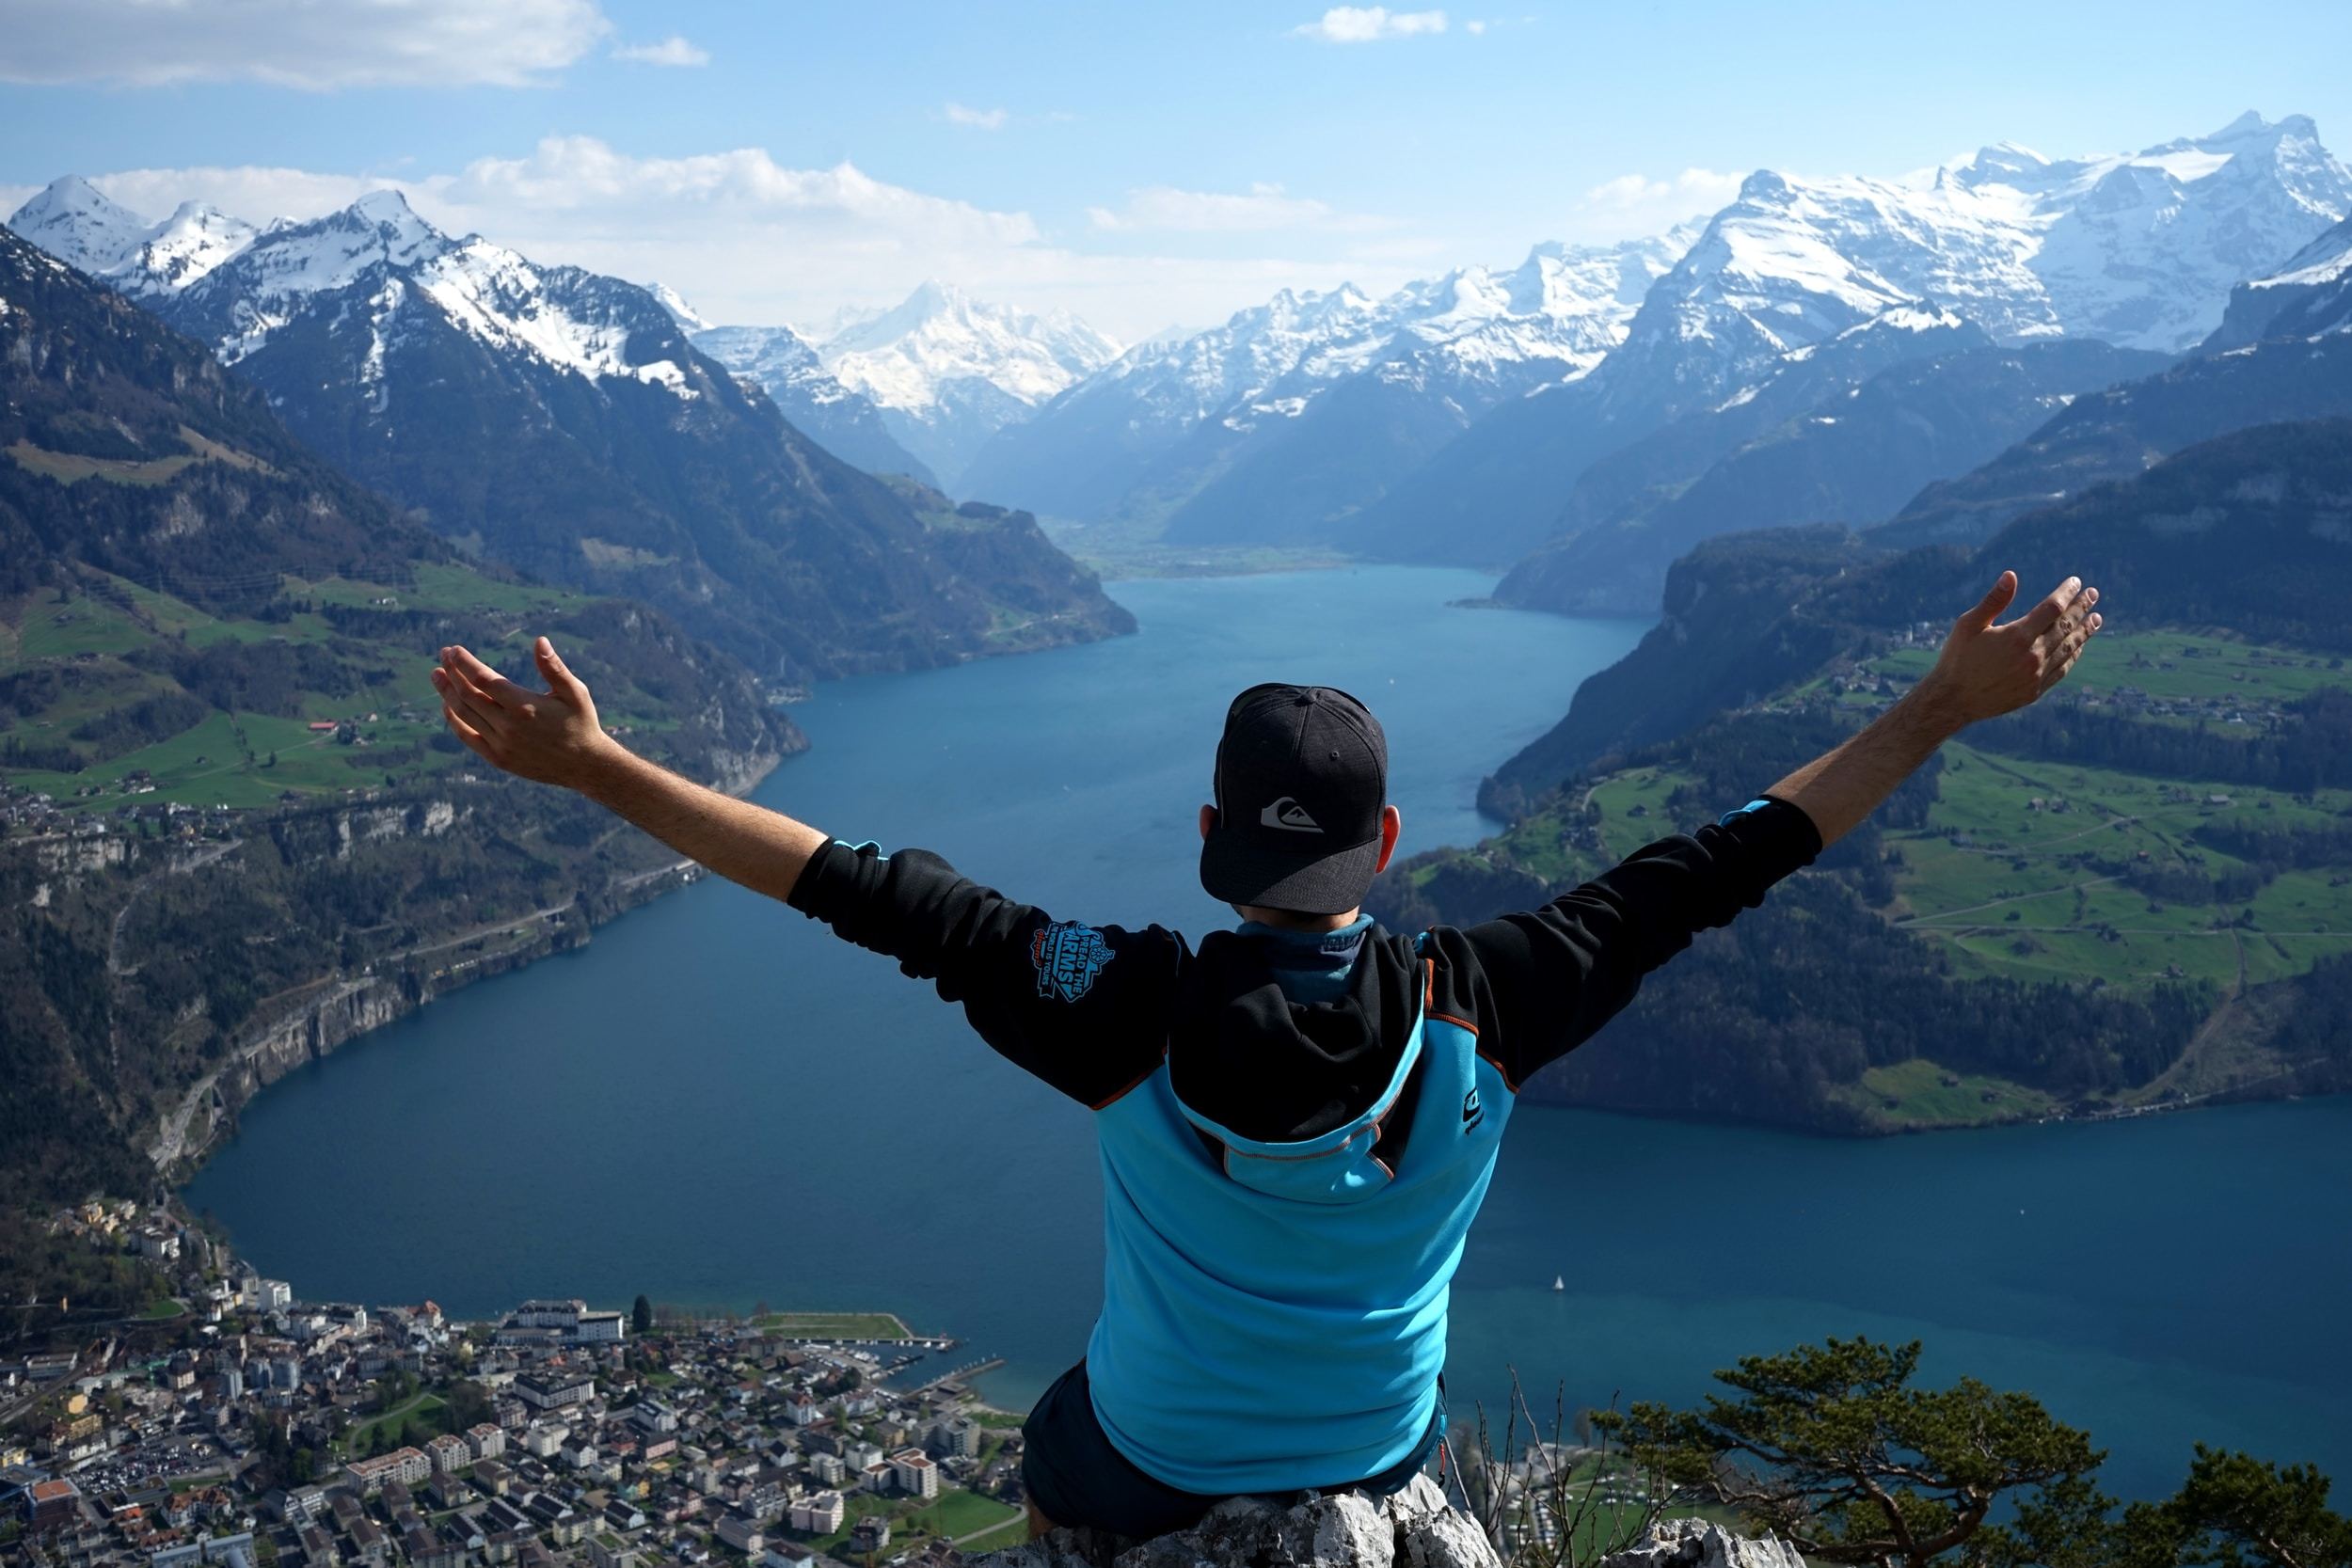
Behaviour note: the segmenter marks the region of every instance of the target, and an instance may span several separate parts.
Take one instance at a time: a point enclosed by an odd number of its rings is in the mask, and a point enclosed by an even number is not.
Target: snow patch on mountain
[[[1751,176],[1673,274],[1663,280],[1629,331],[1626,373],[1646,359],[1674,364],[1681,380],[1725,388],[1747,382],[1767,362],[1905,302],[1931,301],[1978,324],[2005,342],[2074,335],[2170,353],[2192,347],[2219,323],[2232,285],[2267,273],[2352,208],[2352,175],[2320,145],[2312,121],[2297,115],[2273,123],[2250,113],[2209,136],[2176,140],[2135,153],[2057,161],[2011,142],[1986,147],[1968,160],[1892,182],[1850,176],[1811,180],[1766,170]]]
[[[1545,382],[1571,381],[1587,372],[1617,343],[1645,292],[1674,262],[1697,230],[1692,224],[1666,235],[1605,247],[1538,245],[1516,269],[1466,268],[1408,284],[1379,299],[1346,284],[1329,292],[1281,292],[1266,304],[1237,312],[1222,326],[1181,340],[1140,344],[1102,373],[1082,394],[1133,397],[1150,420],[1181,425],[1216,419],[1233,429],[1247,429],[1261,414],[1295,419],[1321,392],[1351,376],[1372,371],[1389,381],[1428,386],[1452,381],[1492,382],[1507,368],[1537,366]]]
[[[320,219],[258,226],[199,203],[184,202],[166,221],[151,226],[77,177],[54,182],[9,218],[12,230],[126,293],[154,302],[175,324],[201,332],[227,364],[246,358],[312,305],[349,293],[341,309],[362,313],[371,336],[359,377],[380,390],[401,313],[426,300],[466,332],[504,352],[525,354],[593,380],[623,378],[661,386],[684,400],[699,395],[675,359],[633,359],[628,344],[646,321],[645,292],[571,268],[544,269],[477,236],[453,240],[419,216],[397,190],[377,190]],[[651,296],[675,315],[685,302]]]
[[[734,375],[756,383],[792,423],[847,462],[876,473],[904,473],[931,483],[936,476],[893,435],[892,421],[863,393],[846,386],[825,367],[815,346],[790,326],[722,325],[691,332],[692,344]]]
[[[259,231],[254,225],[201,202],[183,202],[124,260],[123,277],[142,290],[174,291],[190,286],[249,245]]]
[[[845,385],[862,391],[883,408],[909,411],[930,410],[943,402],[943,388],[955,381],[982,381],[1029,407],[1039,405],[1116,357],[1120,345],[1066,311],[1038,317],[975,299],[955,286],[927,280],[897,308],[849,326],[821,344],[819,354],[828,370]]]
[[[711,329],[715,325],[697,311],[675,289],[665,283],[654,281],[643,285],[682,328],[691,333]]]
[[[628,355],[630,341],[642,325],[642,315],[595,290],[555,289],[524,257],[474,237],[443,251],[419,269],[419,287],[457,325],[494,347],[531,354],[552,365],[576,372],[591,379],[628,378],[663,387],[685,401],[699,396],[677,363],[666,357],[637,363]],[[574,283],[590,276],[562,268]]]
[[[1004,428],[1025,420],[1041,406],[1117,357],[1120,345],[1066,311],[1036,316],[978,300],[953,286],[931,280],[890,310],[850,324],[817,346],[827,372],[877,405],[891,435],[952,490],[980,448]]]
[[[2352,274],[2352,219],[2348,219],[2322,234],[2270,275],[2250,280],[2249,287],[2256,289],[2322,285]]]
[[[694,345],[737,375],[748,377],[773,393],[787,388],[816,404],[828,404],[861,396],[826,370],[815,347],[790,326],[751,326],[730,325],[697,328],[693,333]]]
[[[9,218],[7,226],[21,237],[81,271],[102,278],[119,267],[151,234],[148,221],[113,201],[79,176],[66,176],[55,181],[22,205]]]

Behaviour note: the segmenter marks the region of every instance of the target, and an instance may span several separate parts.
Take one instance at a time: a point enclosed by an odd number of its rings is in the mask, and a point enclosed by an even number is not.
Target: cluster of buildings
[[[62,1568],[649,1568],[676,1563],[747,1568],[944,1568],[956,1552],[940,1535],[950,1493],[970,1492],[999,1504],[956,1503],[952,1514],[966,1535],[1019,1519],[1019,1431],[952,1379],[895,1389],[879,1348],[788,1340],[737,1323],[637,1334],[628,1315],[574,1300],[529,1301],[495,1323],[453,1323],[433,1303],[388,1307],[307,1302],[149,1210],[102,1201],[58,1215],[58,1224],[151,1261],[191,1308],[178,1323],[143,1335],[134,1325],[0,1366],[0,1561]],[[149,1232],[169,1232],[178,1249],[156,1251]]]
[[[2250,727],[2265,731],[2278,728],[2285,720],[2284,710],[2277,702],[2233,695],[2158,697],[2135,685],[2121,685],[2107,690],[2088,689],[2073,694],[2073,701],[2081,707],[2138,719],[2201,721],[2217,724]]]
[[[109,796],[135,797],[155,793],[153,779],[147,769],[130,769],[119,778],[76,784],[62,800],[51,792],[0,783],[0,837],[76,839],[103,836],[111,821],[115,832],[146,821],[168,826],[172,832],[187,837],[219,838],[231,834],[237,814],[230,808],[196,806],[177,801],[154,802],[126,799],[103,815],[99,807],[87,805],[72,810],[71,801],[87,801]]]

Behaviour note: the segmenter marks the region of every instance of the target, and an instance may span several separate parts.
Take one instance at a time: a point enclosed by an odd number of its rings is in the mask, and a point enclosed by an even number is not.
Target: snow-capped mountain
[[[1494,591],[1498,602],[1572,614],[1645,615],[1658,609],[1673,564],[1703,542],[1727,532],[1822,524],[1859,526],[1890,516],[1927,485],[1965,473],[1998,454],[2086,394],[2162,368],[2166,356],[2081,338],[2044,339],[2019,344],[1959,347],[1939,353],[1924,333],[1917,352],[1853,380],[1810,374],[1822,354],[1793,357],[1760,395],[1736,408],[1686,418],[1593,465],[1571,498],[1572,514],[1621,468],[1650,467],[1650,483],[1597,522],[1564,532],[1519,561]],[[1717,444],[1724,450],[1709,464],[1704,450]]]
[[[124,293],[135,295],[167,293],[189,286],[252,242],[259,230],[253,225],[199,202],[184,202],[165,221],[152,225],[110,199],[77,176],[55,181],[24,204],[9,221],[9,228],[43,249]]]
[[[971,458],[995,431],[1027,419],[1036,409],[1119,356],[1120,345],[1074,316],[1058,310],[1041,318],[978,300],[951,285],[927,280],[896,308],[866,319],[851,321],[818,346],[823,366],[839,382],[874,402],[898,439],[956,490]]]
[[[1719,404],[1763,381],[1780,357],[1903,303],[1931,302],[1982,327],[2002,344],[2069,335],[2169,353],[2192,348],[2219,324],[2233,284],[2269,273],[2352,209],[2352,174],[2323,148],[2308,117],[2268,121],[2251,113],[2210,135],[2169,142],[2136,153],[2057,161],[2009,143],[1901,181],[1756,173],[1641,305],[1619,348],[1569,397],[1541,397],[1497,409],[1371,510],[1357,535],[1370,548],[1410,555],[1447,546],[1501,563],[1553,533],[1562,499],[1591,462],[1681,415]]]
[[[8,219],[8,228],[44,251],[94,277],[109,278],[153,232],[151,223],[110,199],[84,179],[69,175],[56,181],[30,198]]]
[[[786,421],[771,400],[691,345],[672,306],[643,286],[568,266],[543,266],[484,239],[442,234],[387,189],[310,222],[239,228],[188,208],[151,229],[70,180],[29,201],[9,225],[29,239],[47,237],[259,387],[297,436],[466,548],[557,581],[648,601],[768,673],[795,677],[946,663],[979,654],[1104,635],[1132,623],[1025,517],[992,514],[944,532],[916,509],[946,510],[936,493],[912,497],[844,463]]]
[[[2272,337],[2312,338],[2352,330],[2352,217],[2321,235],[2269,275],[2253,279],[2235,290],[2221,325],[2202,347],[2206,353],[2223,352]]]
[[[827,370],[813,345],[787,326],[711,326],[705,324],[689,328],[694,345],[738,375],[749,378],[765,390],[790,421],[845,461],[870,472],[905,474],[929,484],[937,483],[928,467],[895,437],[885,415],[867,396],[848,387]],[[671,308],[684,325],[691,314],[679,312],[680,301]]]
[[[1900,301],[1931,299],[1963,314],[2006,343],[2068,334],[2167,353],[2191,349],[2217,325],[2233,285],[2268,272],[2352,209],[2352,174],[2320,146],[2312,121],[2297,115],[2273,124],[2251,113],[2209,136],[2175,140],[2132,154],[2053,162],[2012,143],[1985,148],[1967,161],[1893,182],[1860,178],[1802,179],[1764,170],[1751,177],[1677,268],[1661,283],[1629,334],[1629,358],[1667,350],[1727,392],[1777,355],[1820,339]]]
[[[1375,297],[1347,285],[1328,292],[1283,293],[1206,332],[1138,345],[1025,424],[1002,435],[973,468],[971,486],[1069,517],[1165,517],[1173,535],[1263,537],[1344,513],[1497,401],[1534,386],[1573,380],[1593,369],[1617,341],[1645,294],[1697,230],[1689,226],[1668,235],[1604,247],[1536,246],[1517,269],[1462,268]]]
[[[397,191],[381,189],[315,221],[272,225],[176,292],[151,291],[160,315],[212,345],[231,365],[263,349],[276,334],[329,298],[337,304],[336,330],[363,327],[369,343],[358,370],[382,407],[392,395],[385,366],[394,339],[426,312],[497,352],[520,355],[595,382],[619,377],[661,386],[682,400],[699,396],[675,354],[654,352],[654,339],[679,340],[667,313],[641,287],[569,267],[538,268],[518,254],[475,236],[453,240],[422,220]]]
[[[326,297],[342,295],[367,278],[375,283],[356,305],[373,338],[362,378],[379,382],[387,340],[418,295],[481,341],[595,380],[619,376],[662,385],[682,398],[695,395],[675,359],[630,354],[629,336],[644,326],[653,298],[639,287],[571,268],[538,269],[518,254],[474,236],[453,240],[421,219],[397,190],[377,190],[318,220],[256,225],[196,202],[184,203],[162,223],[150,226],[76,177],[56,181],[11,216],[8,228],[145,304],[233,364],[262,349],[274,334]]]
[[[659,281],[651,281],[643,285],[682,328],[691,333],[709,329],[715,325],[697,311],[674,287]]]
[[[2014,445],[1969,472],[1926,486],[1891,518],[1867,531],[1874,543],[1898,548],[1931,543],[1981,544],[2020,515],[2082,495],[2096,484],[2135,480],[2160,460],[2196,445],[2259,425],[2352,417],[2352,218],[2327,231],[2270,274],[2235,289],[2225,320],[2198,354],[2179,359],[2168,369],[2078,398]]]

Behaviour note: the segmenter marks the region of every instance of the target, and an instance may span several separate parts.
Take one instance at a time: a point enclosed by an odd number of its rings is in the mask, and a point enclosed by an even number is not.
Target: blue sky
[[[839,306],[884,304],[930,275],[1032,308],[1065,305],[1125,336],[1216,319],[1281,287],[1386,286],[1458,264],[1514,262],[1534,240],[1624,238],[1718,206],[1748,168],[1892,176],[2006,138],[2055,155],[2122,150],[2216,129],[2246,109],[2312,115],[2340,154],[2352,147],[2352,5],[2274,3],[2240,36],[2215,5],[1983,4],[1969,6],[1531,4],[1328,11],[1317,5],[657,3],[633,0],[0,0],[0,200],[76,170],[152,217],[191,195],[254,217],[323,212],[373,183],[401,182],[425,215],[553,260],[667,280],[726,319],[821,321]]]

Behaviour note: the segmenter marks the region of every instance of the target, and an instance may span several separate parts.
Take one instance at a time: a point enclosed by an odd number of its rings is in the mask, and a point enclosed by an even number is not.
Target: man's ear
[[[1401,832],[1401,812],[1395,805],[1390,804],[1383,807],[1381,822],[1381,850],[1375,868],[1375,873],[1386,869],[1397,845]]]
[[[1216,828],[1218,818],[1217,809],[1212,804],[1202,804],[1200,809],[1199,819],[1200,832],[1205,842]]]

